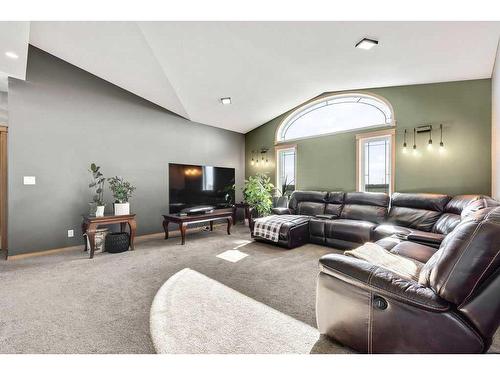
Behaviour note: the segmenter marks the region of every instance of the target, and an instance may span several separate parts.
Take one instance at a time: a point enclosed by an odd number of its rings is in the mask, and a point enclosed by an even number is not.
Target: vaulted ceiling
[[[193,121],[244,133],[313,97],[327,91],[426,83],[485,78],[491,77],[500,31],[500,22],[31,22],[29,43],[150,101]],[[379,45],[368,52],[353,47],[363,36],[379,40]],[[232,105],[222,105],[218,100],[222,97],[232,97]]]

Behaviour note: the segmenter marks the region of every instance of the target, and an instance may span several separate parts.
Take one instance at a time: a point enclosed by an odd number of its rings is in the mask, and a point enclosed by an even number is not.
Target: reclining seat
[[[394,235],[399,236],[407,236],[411,234],[416,242],[420,242],[427,245],[438,247],[446,235],[439,232],[433,234],[433,229],[442,216],[446,206],[450,200],[449,196],[441,194],[424,194],[402,193],[393,193],[391,200],[391,206],[387,222],[377,227],[374,232],[374,239],[377,240]],[[439,228],[445,230],[450,228],[454,222],[451,217],[448,226],[444,223],[440,223]]]
[[[275,244],[290,249],[303,245],[309,241],[309,221],[311,216],[324,213],[326,201],[328,194],[327,192],[309,191],[296,191],[292,193],[288,208],[273,208],[272,213],[276,215],[297,215],[297,217],[282,225],[280,228],[278,243],[267,240],[258,236],[254,236],[254,240]]]
[[[487,351],[500,322],[500,206],[480,210],[463,219],[441,244],[440,248],[421,269],[415,279],[405,278],[389,270],[366,261],[338,254],[329,254],[320,259],[320,272],[318,277],[316,310],[318,327],[321,333],[328,335],[360,352],[377,353],[479,353]]]
[[[311,242],[323,244],[340,249],[347,249],[354,248],[372,239],[372,234],[378,223],[385,221],[387,216],[389,201],[389,196],[385,193],[351,192],[345,193],[343,199],[344,203],[340,210],[339,202],[342,200],[343,193],[329,193],[329,202],[327,206],[326,212],[332,214],[332,218],[312,218],[310,222],[310,236]]]

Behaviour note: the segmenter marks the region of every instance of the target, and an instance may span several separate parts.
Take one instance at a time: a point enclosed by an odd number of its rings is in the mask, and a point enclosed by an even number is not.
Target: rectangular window
[[[394,170],[394,154],[393,146],[395,133],[393,129],[390,130],[356,135],[357,145],[357,187],[358,191],[369,192],[383,192],[389,194],[393,192]]]
[[[291,192],[295,190],[296,182],[296,149],[295,145],[290,147],[278,148],[276,151],[277,168],[276,175],[277,180],[276,183],[276,187],[283,193],[287,192],[285,191]]]

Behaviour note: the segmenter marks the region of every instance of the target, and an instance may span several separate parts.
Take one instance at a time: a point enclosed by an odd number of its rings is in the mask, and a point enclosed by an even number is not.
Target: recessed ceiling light
[[[366,38],[364,38],[356,44],[355,47],[358,48],[366,50],[368,50],[374,47],[374,46],[378,45],[378,41]]]
[[[19,56],[16,53],[9,51],[5,53],[6,56],[12,59],[18,59]]]
[[[223,97],[225,98],[221,98],[220,100],[223,105],[227,105],[231,104],[231,98],[229,97]]]

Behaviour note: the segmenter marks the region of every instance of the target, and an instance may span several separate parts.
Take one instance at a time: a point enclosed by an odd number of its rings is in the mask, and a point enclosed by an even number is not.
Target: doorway
[[[7,225],[7,142],[8,128],[0,124],[0,249],[6,260],[8,256]]]

